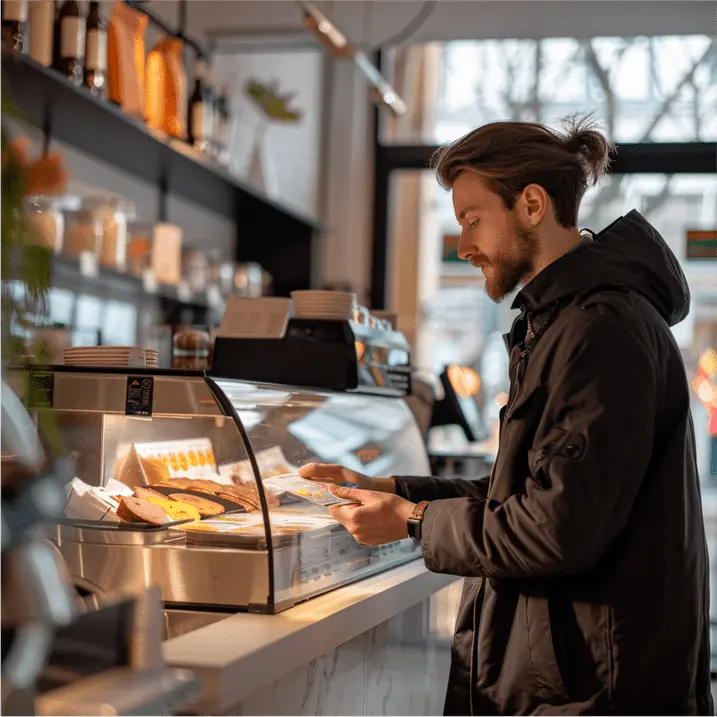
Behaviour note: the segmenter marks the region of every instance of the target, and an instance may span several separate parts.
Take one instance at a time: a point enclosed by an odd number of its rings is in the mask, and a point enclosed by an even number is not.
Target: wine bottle
[[[84,57],[83,84],[93,95],[104,98],[106,89],[107,53],[107,30],[106,25],[100,15],[99,2],[94,0],[90,2],[86,25],[86,37]]]
[[[51,67],[53,63],[53,51],[54,43],[53,32],[55,20],[56,8],[54,0],[32,0],[29,6],[29,56],[44,67]]]
[[[80,15],[79,5],[76,0],[65,0],[59,11],[57,21],[59,28],[59,50],[56,60],[56,69],[68,78],[73,84],[81,85],[83,81],[83,63],[85,43],[85,25],[83,19]]]
[[[189,143],[202,152],[207,152],[212,136],[213,112],[213,97],[208,84],[208,72],[206,62],[202,59],[197,59],[194,75],[194,84],[192,93],[189,100],[188,115],[188,137]]]
[[[28,0],[4,0],[2,3],[1,40],[3,49],[12,50],[19,52],[23,51],[24,41],[28,11]]]

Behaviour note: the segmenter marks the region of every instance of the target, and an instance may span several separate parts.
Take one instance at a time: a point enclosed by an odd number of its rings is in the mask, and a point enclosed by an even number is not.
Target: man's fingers
[[[371,492],[355,488],[350,488],[334,485],[329,486],[329,491],[334,495],[340,498],[353,501],[362,505],[371,494]]]
[[[323,480],[335,482],[343,482],[345,479],[342,466],[334,464],[327,464],[311,463],[298,468],[298,474],[305,479],[319,480]]]

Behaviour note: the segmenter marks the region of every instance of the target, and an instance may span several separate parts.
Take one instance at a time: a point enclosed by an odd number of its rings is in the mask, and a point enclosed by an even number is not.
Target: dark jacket
[[[669,328],[689,313],[689,291],[677,260],[654,228],[635,210],[542,271],[519,294],[515,304],[523,309],[509,336],[511,388],[507,407],[503,409],[499,454],[490,480],[446,481],[434,478],[397,479],[399,493],[412,500],[432,500],[424,517],[422,547],[429,570],[468,577],[457,623],[445,714],[460,715],[583,715],[711,715],[708,564],[687,379],[681,355]]]

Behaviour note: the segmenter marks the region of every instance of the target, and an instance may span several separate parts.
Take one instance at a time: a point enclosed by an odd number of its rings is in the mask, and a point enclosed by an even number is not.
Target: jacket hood
[[[586,243],[567,253],[551,264],[530,281],[518,294],[513,304],[513,309],[524,305],[536,312],[558,301],[588,290],[612,287],[628,288],[641,294],[654,306],[671,327],[688,316],[690,305],[690,294],[686,279],[677,259],[665,241],[653,226],[638,212],[633,210],[610,225]]]

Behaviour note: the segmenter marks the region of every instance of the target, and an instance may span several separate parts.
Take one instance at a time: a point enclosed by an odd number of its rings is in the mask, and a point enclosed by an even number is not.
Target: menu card
[[[235,296],[230,296],[227,302],[226,309],[216,337],[234,338],[281,339],[285,334],[292,305],[291,299],[278,297],[251,298]]]

